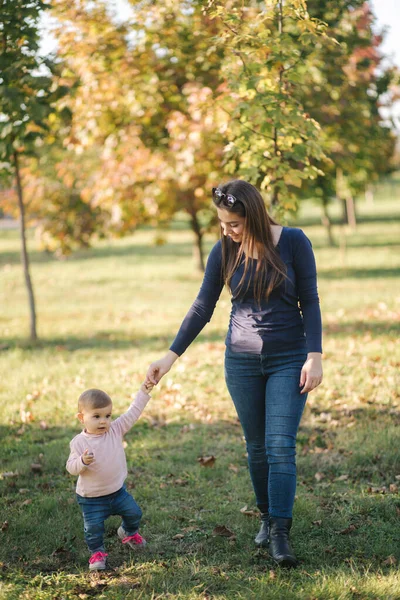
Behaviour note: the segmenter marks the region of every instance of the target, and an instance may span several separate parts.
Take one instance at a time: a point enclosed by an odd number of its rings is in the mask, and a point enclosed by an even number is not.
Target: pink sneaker
[[[131,536],[127,536],[125,531],[121,525],[117,532],[118,536],[122,541],[123,544],[127,544],[130,548],[135,549],[145,548],[147,542],[139,533],[135,533],[135,534]]]
[[[89,570],[104,570],[106,567],[106,558],[109,554],[98,551],[91,556],[89,560]]]

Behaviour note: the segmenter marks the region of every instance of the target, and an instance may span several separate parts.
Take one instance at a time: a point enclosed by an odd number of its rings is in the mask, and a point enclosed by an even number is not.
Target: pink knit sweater
[[[125,452],[122,444],[124,435],[128,432],[140,416],[150,399],[149,395],[140,390],[136,396],[128,411],[112,422],[108,431],[102,435],[90,434],[84,431],[74,437],[70,443],[70,454],[66,466],[69,473],[73,475],[79,475],[76,488],[78,494],[85,497],[96,497],[110,494],[120,490],[127,476],[127,468]],[[82,461],[81,456],[86,449],[94,453],[95,461],[87,467]]]

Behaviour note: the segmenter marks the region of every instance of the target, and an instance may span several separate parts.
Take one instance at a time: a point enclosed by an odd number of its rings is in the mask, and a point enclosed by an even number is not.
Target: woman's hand
[[[322,357],[321,353],[313,352],[315,353],[308,353],[306,362],[304,364],[301,371],[300,382],[300,387],[302,387],[301,393],[306,393],[311,391],[317,387],[322,381],[323,376],[322,363]]]
[[[170,350],[169,350],[167,354],[161,359],[152,363],[149,367],[146,376],[146,381],[148,381],[155,386],[161,379],[171,368],[174,363],[179,357],[177,354]]]

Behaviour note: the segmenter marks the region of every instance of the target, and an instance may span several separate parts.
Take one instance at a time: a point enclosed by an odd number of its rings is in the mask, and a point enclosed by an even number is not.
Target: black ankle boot
[[[256,545],[260,547],[268,547],[269,539],[269,513],[261,513],[261,524],[260,529],[255,539]]]
[[[291,547],[289,539],[289,533],[292,523],[292,518],[270,518],[270,537],[269,550],[272,557],[281,567],[297,567],[297,561],[292,548]]]

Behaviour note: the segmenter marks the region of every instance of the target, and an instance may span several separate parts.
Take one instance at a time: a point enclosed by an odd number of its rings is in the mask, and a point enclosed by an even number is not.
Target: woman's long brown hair
[[[238,287],[236,297],[248,290],[250,283],[249,278],[246,290],[242,290],[251,264],[251,256],[256,254],[258,259],[255,276],[253,281],[256,302],[261,305],[261,299],[267,299],[275,288],[282,284],[286,277],[286,267],[279,255],[274,244],[271,226],[278,224],[267,212],[263,199],[259,191],[252,185],[242,180],[233,180],[218,187],[225,194],[232,194],[238,201],[231,207],[225,205],[223,201],[213,198],[214,203],[217,207],[245,218],[242,241],[239,245],[221,232],[223,275],[225,284],[232,293],[231,282],[234,273],[244,259],[244,272]],[[243,252],[245,246],[248,253]]]

